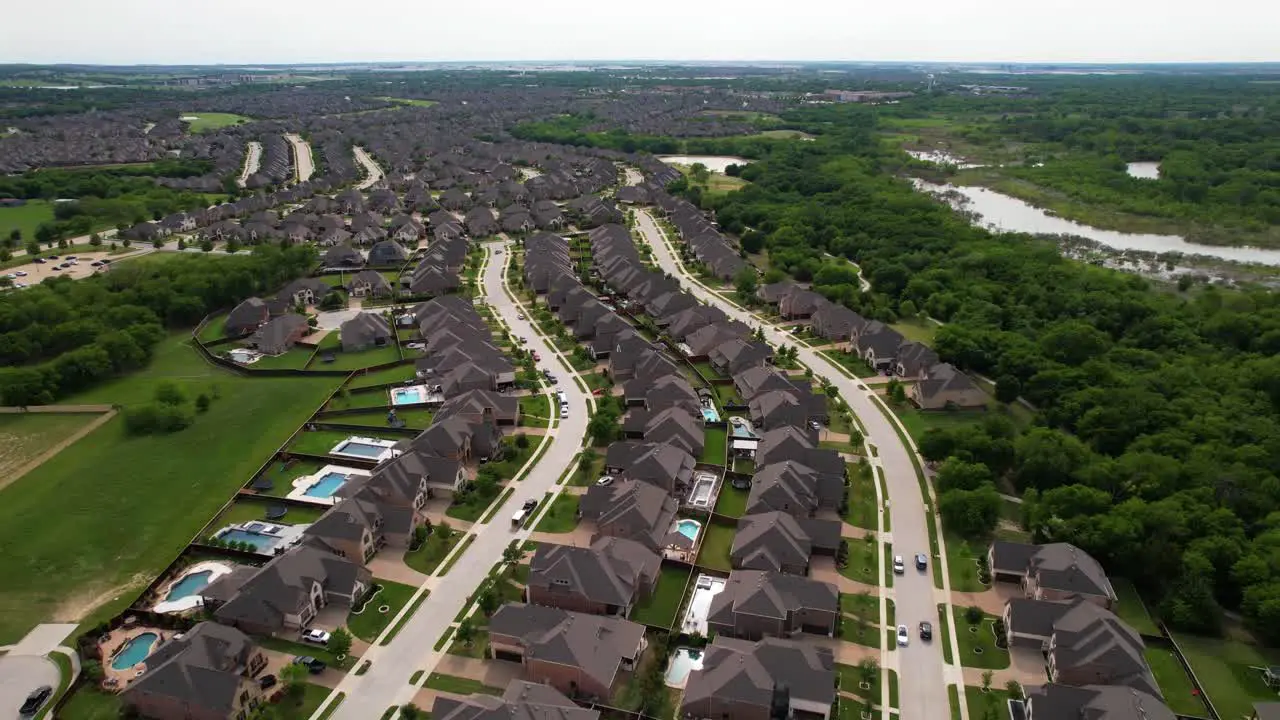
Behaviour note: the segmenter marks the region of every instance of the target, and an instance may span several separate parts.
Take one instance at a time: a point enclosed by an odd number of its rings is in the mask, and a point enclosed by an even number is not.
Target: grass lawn
[[[392,408],[389,395],[386,389],[365,390],[353,392],[343,389],[332,399],[324,410],[329,411],[363,409],[380,410],[384,413]]]
[[[749,496],[749,490],[735,488],[732,484],[726,481],[722,485],[714,510],[718,514],[736,518],[742,517],[745,513]]]
[[[1207,713],[1206,707],[1202,699],[1193,694],[1193,686],[1190,677],[1172,651],[1164,648],[1151,646],[1145,649],[1144,654],[1166,702],[1173,711],[1178,714],[1205,717]]]
[[[1140,633],[1154,636],[1160,633],[1133,584],[1126,578],[1113,577],[1111,581],[1117,596],[1116,614],[1123,620]]]
[[[347,625],[353,635],[367,642],[373,642],[378,636],[395,617],[402,607],[411,600],[417,589],[411,586],[376,578],[373,582],[382,587],[380,591],[368,601],[360,614],[353,612],[348,616]],[[385,613],[379,610],[384,606],[390,606]]]
[[[336,430],[318,430],[301,432],[289,448],[289,452],[306,453],[316,455],[327,455],[337,444],[353,436],[350,431]],[[363,436],[383,439],[396,440],[401,438],[387,434],[380,435],[374,431]]]
[[[583,379],[586,383],[589,389],[593,391],[599,389],[603,389],[609,387],[610,383],[606,377],[600,373],[596,372],[582,374]]]
[[[316,423],[325,423],[366,427],[373,429],[381,429],[390,427],[387,422],[388,411],[385,407],[356,413],[337,415],[322,415],[316,419]],[[396,410],[396,416],[405,422],[407,428],[423,430],[430,426],[434,413],[430,410],[420,409]]]
[[[335,655],[324,646],[303,643],[279,637],[254,636],[254,642],[268,649],[294,656],[310,656],[324,661],[328,666],[342,669],[354,667],[359,658],[353,653],[346,658],[343,662],[339,663]]]
[[[946,531],[944,536],[947,558],[948,575],[952,591],[965,592],[980,592],[988,588],[978,580],[976,560],[978,554],[986,551],[987,544],[966,540]]]
[[[871,647],[879,647],[880,625],[879,610],[879,597],[868,594],[850,594],[842,593],[839,597],[840,608],[845,617],[841,618],[840,631],[840,639]]]
[[[935,333],[938,327],[935,323],[925,320],[910,319],[889,325],[898,332],[908,341],[918,342],[928,346],[933,346]]]
[[[116,720],[122,716],[123,704],[119,695],[99,691],[92,686],[87,684],[77,689],[58,714],[59,720]]]
[[[1007,702],[1009,698],[1007,690],[1002,687],[996,687],[994,683],[987,693],[983,693],[981,687],[965,686],[965,700],[968,710],[968,715],[972,720],[987,717],[986,713],[987,707],[994,707],[996,711],[995,717],[1007,717]]]
[[[1222,718],[1245,718],[1252,712],[1252,703],[1259,701],[1277,701],[1276,693],[1265,686],[1260,672],[1252,668],[1280,664],[1280,651],[1262,648],[1239,641],[1178,634],[1175,638],[1210,700]]]
[[[727,572],[732,570],[730,553],[736,532],[734,528],[708,522],[702,526],[703,538],[697,561],[698,566],[720,570]]]
[[[447,508],[445,514],[449,517],[470,522],[476,522],[489,506],[501,493],[503,489],[499,488],[493,495],[483,496],[475,492],[467,494],[463,500],[459,500],[457,495]]]
[[[939,621],[938,625],[935,629],[935,637],[939,638],[943,649],[944,661],[949,664],[953,662],[951,645],[949,639],[949,620],[946,611],[946,605],[938,604],[937,608]]]
[[[986,410],[953,410],[927,411],[918,409],[908,403],[897,405],[888,402],[889,407],[897,414],[914,441],[919,442],[931,428],[946,428],[979,423],[989,415]]]
[[[434,532],[425,544],[416,551],[406,552],[404,559],[405,564],[411,568],[428,575],[432,574],[443,559],[448,555],[450,551],[463,537],[463,533],[454,531],[450,535],[448,539],[444,539]]]
[[[265,520],[266,511],[272,505],[268,502],[258,502],[241,499],[232,504],[227,510],[220,514],[215,522],[210,525],[214,531],[228,525],[244,523],[259,520]],[[282,519],[271,520],[273,523],[294,525],[311,523],[318,519],[327,508],[321,507],[308,507],[288,506],[286,514]]]
[[[220,314],[210,319],[208,323],[201,330],[198,336],[201,341],[208,343],[225,338],[225,327],[228,316],[225,314]]]
[[[849,550],[848,563],[844,568],[840,568],[839,572],[846,577],[873,586],[878,586],[882,584],[878,576],[878,547],[877,543],[864,540],[849,540],[848,545]]]
[[[578,524],[577,514],[580,500],[579,496],[566,494],[561,494],[555,498],[551,506],[540,520],[536,528],[537,531],[552,533],[565,533],[572,532]]]
[[[396,345],[353,352],[345,352],[328,347],[328,338],[338,336],[335,331],[325,338],[317,352],[316,359],[308,369],[319,370],[355,370],[390,363],[401,361],[400,349]],[[333,354],[333,362],[323,362],[320,358],[321,354],[330,350]]]
[[[861,378],[875,377],[880,374],[860,358],[849,353],[835,350],[819,350],[819,354],[839,366],[847,370],[856,377]]]
[[[713,427],[706,427],[704,431],[704,448],[701,458],[701,462],[722,466],[726,463],[727,445],[727,433],[725,428]]]
[[[459,677],[438,673],[432,673],[425,682],[425,687],[446,692],[465,695],[475,693],[483,693],[493,695],[501,695],[504,690],[485,685],[478,681],[467,678]]]
[[[26,413],[0,415],[0,479],[0,485],[13,472],[99,417],[95,413],[60,414]]]
[[[150,402],[160,380],[171,380],[192,397],[201,392],[218,395],[208,412],[197,416],[193,427],[169,436],[125,437],[120,417],[109,422],[5,489],[0,509],[0,571],[6,579],[0,594],[0,643],[14,642],[37,622],[83,620],[105,599],[99,618],[121,611],[218,511],[231,496],[314,411],[336,384],[333,378],[249,378],[222,371],[207,363],[188,345],[189,334],[178,333],[161,342],[148,369],[106,383],[66,399],[68,404]],[[103,526],[109,521],[114,528],[129,528],[120,533]]]
[[[279,355],[273,356],[263,356],[254,362],[245,366],[248,370],[305,369],[313,354],[314,348],[298,346]],[[229,348],[218,348],[223,351]]]
[[[978,625],[971,625],[966,618],[964,608],[953,607],[953,620],[956,625],[956,634],[958,638],[961,666],[997,670],[1008,668],[1011,663],[1008,650],[995,647],[993,625],[995,617],[986,614]]]
[[[551,405],[548,395],[532,395],[519,398],[520,416],[520,425],[531,427],[547,427],[550,421],[551,413]]]
[[[411,99],[388,97],[379,97],[378,99],[405,105],[421,107],[430,107],[438,103],[437,101],[416,99]]]
[[[878,531],[878,506],[871,464],[866,465],[849,463],[847,465],[850,482],[848,511],[844,517],[845,521],[854,526],[873,531]]]
[[[253,118],[229,113],[205,112],[192,111],[179,113],[181,118],[192,117],[196,119],[187,122],[187,127],[190,132],[201,133],[233,125],[250,122]]]
[[[671,628],[680,609],[685,589],[691,573],[687,570],[677,568],[663,567],[653,593],[636,604],[629,619],[634,622],[666,628]]]
[[[414,364],[410,363],[389,368],[374,371],[355,377],[347,387],[353,389],[403,382],[415,378],[416,369]]]
[[[299,701],[295,703],[286,698],[281,700],[279,704],[274,706],[277,710],[277,716],[285,720],[308,720],[316,711],[331,692],[329,688],[308,683],[303,686],[304,691]]]
[[[21,232],[22,240],[18,245],[18,249],[23,249],[25,243],[35,239],[37,229],[40,225],[54,220],[53,205],[45,200],[28,200],[25,205],[14,207],[0,207],[0,237],[8,238],[13,230],[17,229]],[[17,257],[25,259],[25,254]]]

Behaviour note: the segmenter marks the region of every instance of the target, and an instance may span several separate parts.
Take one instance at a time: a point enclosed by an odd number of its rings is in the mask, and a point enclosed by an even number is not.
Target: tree
[[[964,537],[971,538],[985,538],[994,530],[998,522],[1002,500],[993,485],[989,483],[975,490],[950,490],[940,493],[938,497],[938,509],[946,527]]]
[[[711,176],[711,173],[705,164],[699,162],[693,164],[689,171],[689,178],[695,183],[703,185],[707,184]]]
[[[180,405],[186,402],[186,396],[182,389],[172,382],[165,381],[158,384],[154,393],[154,398],[156,402],[168,405]]]
[[[424,717],[425,713],[413,703],[408,703],[400,707],[400,717],[404,720],[417,720],[420,718]]]
[[[102,237],[97,233],[91,233],[89,240],[89,244],[94,247],[100,247],[102,244]]]
[[[34,257],[39,255],[41,251],[41,247],[37,241],[33,240],[26,243],[25,250],[28,255]]]
[[[1023,699],[1024,695],[1022,685],[1015,680],[1009,680],[1004,687],[1010,699],[1019,700]]]
[[[740,300],[745,302],[749,302],[753,300],[758,286],[757,274],[753,266],[749,265],[744,265],[735,276],[734,282],[736,291]]]
[[[479,607],[486,617],[491,615],[501,606],[501,598],[490,583],[481,592],[477,601]]]
[[[463,643],[464,647],[469,647],[474,639],[476,634],[475,627],[469,617],[460,623],[455,636],[458,641]]]
[[[508,545],[503,552],[503,563],[513,564],[519,561],[523,554],[521,548],[515,545]]]
[[[207,412],[211,403],[210,397],[206,393],[201,393],[196,397],[195,405],[197,412],[202,413]]]
[[[996,379],[995,396],[998,401],[1004,403],[1012,403],[1017,400],[1021,392],[1021,383],[1016,376],[1010,375],[1002,375]]]
[[[865,683],[874,687],[876,683],[878,674],[880,667],[878,662],[875,657],[869,656],[865,656],[858,664],[858,669],[861,682]]]
[[[279,676],[287,695],[295,702],[299,702],[304,692],[309,669],[300,664],[291,663],[281,669]]]
[[[993,475],[988,467],[980,463],[968,462],[957,457],[950,457],[942,463],[938,470],[936,480],[938,491],[943,492],[950,490],[974,490],[994,481]]]
[[[352,643],[352,637],[349,631],[344,627],[339,627],[331,633],[327,648],[331,652],[336,656],[344,656],[349,655]]]
[[[530,443],[528,436],[524,433],[518,433],[515,437],[514,442],[517,448],[522,449],[526,449],[529,447]]]
[[[1015,442],[1015,465],[1014,480],[1020,488],[1048,489],[1073,483],[1076,474],[1090,461],[1090,451],[1080,440],[1059,430],[1047,428],[1032,428]]]

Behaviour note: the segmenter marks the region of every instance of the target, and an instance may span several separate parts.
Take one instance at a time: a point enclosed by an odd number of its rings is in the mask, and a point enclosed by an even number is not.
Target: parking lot
[[[16,276],[11,278],[16,284],[31,285],[37,284],[50,277],[66,276],[75,279],[86,278],[101,268],[91,266],[92,262],[108,257],[110,251],[76,252],[77,263],[61,270],[55,269],[66,261],[64,257],[56,260],[48,259],[42,264],[32,262],[0,271],[4,276]],[[109,259],[114,262],[127,256],[118,255]]]

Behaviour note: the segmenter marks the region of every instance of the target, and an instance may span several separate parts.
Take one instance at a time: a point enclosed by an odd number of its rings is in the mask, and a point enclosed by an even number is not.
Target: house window
[[[556,585],[568,587],[571,583],[565,579],[560,579],[558,578],[551,581]]]

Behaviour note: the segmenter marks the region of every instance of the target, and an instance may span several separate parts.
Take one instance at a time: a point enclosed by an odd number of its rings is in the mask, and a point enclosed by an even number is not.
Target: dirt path
[[[111,409],[90,422],[67,438],[53,446],[12,473],[5,477],[0,477],[0,490],[13,483],[45,462],[67,447],[103,425],[114,417],[117,413],[116,409]]]

